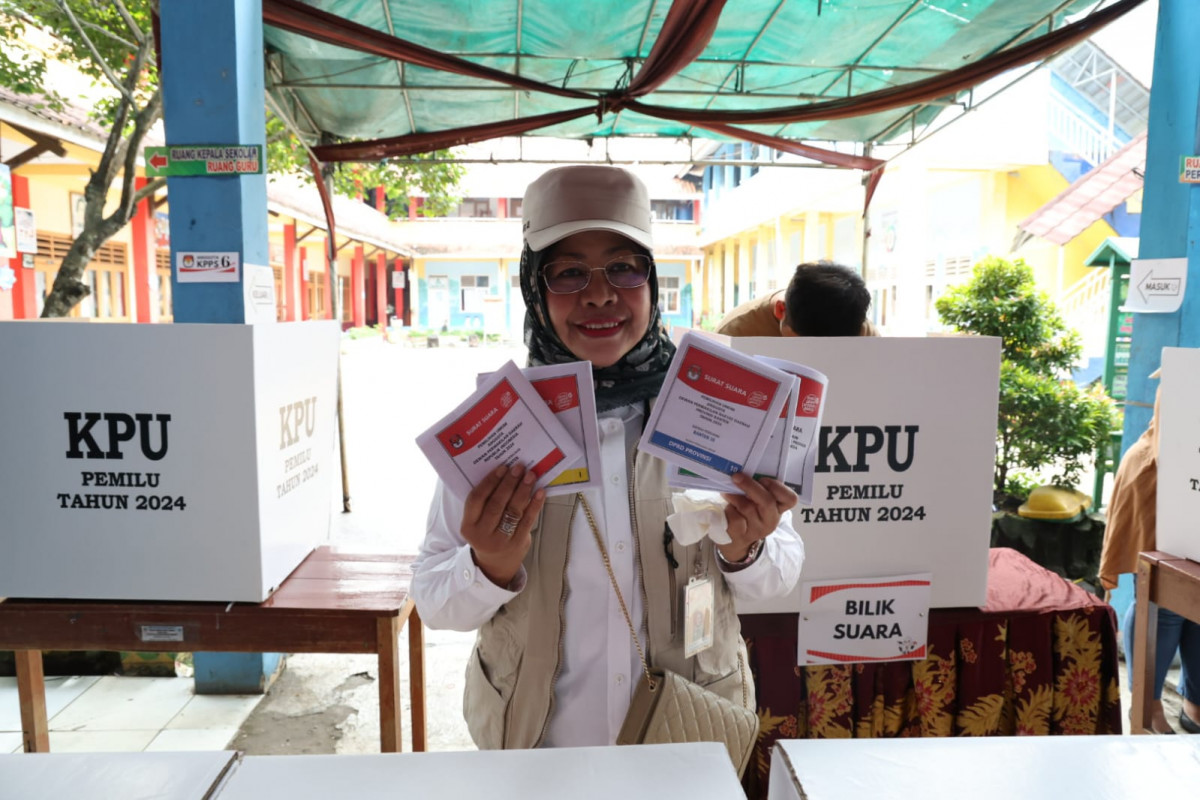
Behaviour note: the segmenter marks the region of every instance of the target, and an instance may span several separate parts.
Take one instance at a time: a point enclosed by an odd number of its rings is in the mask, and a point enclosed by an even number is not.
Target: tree
[[[1002,344],[997,450],[994,488],[998,495],[1013,494],[1013,469],[1036,471],[1053,466],[1052,483],[1068,486],[1075,484],[1083,471],[1085,457],[1096,455],[1119,421],[1113,402],[1100,387],[1080,388],[1070,378],[1070,372],[1083,351],[1077,331],[1069,330],[1054,304],[1035,286],[1032,269],[1020,258],[1013,262],[989,256],[975,266],[971,282],[952,288],[935,303],[941,321],[963,332],[999,337]]]
[[[392,220],[407,216],[413,189],[426,196],[418,211],[424,216],[444,216],[455,208],[461,200],[457,186],[466,169],[458,163],[434,163],[451,157],[449,151],[442,150],[413,156],[403,162],[393,161],[333,164],[328,170],[333,192],[352,198],[371,189],[384,192],[386,198],[385,213]],[[308,152],[304,144],[275,113],[269,111],[267,119],[267,154],[269,171],[278,174],[294,174],[309,182],[313,182]]]
[[[165,179],[157,178],[137,189],[136,168],[144,137],[162,116],[162,99],[150,18],[158,0],[0,0],[0,12],[12,50],[0,49],[0,84],[16,93],[36,96],[41,104],[60,111],[72,102],[46,84],[47,64],[41,53],[15,49],[30,25],[49,32],[57,43],[50,57],[71,66],[93,79],[104,97],[91,108],[92,118],[108,131],[100,160],[86,184],[82,232],[77,236],[62,261],[43,310],[42,317],[63,317],[92,291],[81,279],[98,248],[130,222],[139,202],[165,186]],[[397,216],[413,184],[430,196],[427,213],[443,213],[458,202],[455,192],[463,170],[459,164],[432,164],[404,167],[388,164],[352,165],[332,169],[334,191],[351,196],[370,188],[386,192]],[[268,168],[271,172],[308,174],[308,150],[275,118],[268,148]],[[108,214],[104,214],[112,190],[119,184],[121,195]]]
[[[83,228],[64,257],[43,310],[42,317],[63,317],[91,291],[80,278],[99,247],[129,223],[139,202],[166,183],[160,178],[139,189],[135,188],[136,164],[142,140],[162,114],[162,99],[154,62],[154,44],[150,29],[150,0],[101,3],[59,0],[35,2],[0,0],[0,12],[6,19],[9,43],[19,42],[30,24],[51,32],[58,43],[50,56],[73,66],[96,81],[107,81],[112,91],[93,107],[93,115],[107,127],[108,133],[98,166],[92,171],[84,191]],[[0,84],[21,94],[42,94],[42,103],[59,110],[70,102],[45,84],[47,66],[42,56],[28,51],[0,59]],[[104,213],[111,188],[120,180],[120,198],[109,214]]]

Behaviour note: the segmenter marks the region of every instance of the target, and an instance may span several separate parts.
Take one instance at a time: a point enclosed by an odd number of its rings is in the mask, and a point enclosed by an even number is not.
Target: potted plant
[[[1120,421],[1115,405],[1100,385],[1078,387],[1069,375],[1083,353],[1078,332],[1069,329],[1052,301],[1035,286],[1032,269],[1021,259],[1010,261],[991,255],[976,265],[970,282],[950,289],[935,304],[942,322],[962,332],[999,337],[1002,350],[994,489],[995,516],[992,544],[1015,547],[1045,566],[1073,579],[1094,579],[1103,535],[1103,521],[1088,516],[1083,506],[1062,520],[1031,519],[1017,513],[1041,482],[1037,476],[1049,476],[1048,485],[1072,491]]]

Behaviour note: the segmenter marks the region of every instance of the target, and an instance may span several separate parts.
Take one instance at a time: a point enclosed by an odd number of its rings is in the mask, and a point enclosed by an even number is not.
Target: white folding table
[[[672,797],[693,800],[744,800],[745,796],[723,744],[701,743],[697,744],[388,754],[370,755],[319,755],[245,756],[235,767],[215,800],[261,800],[265,797],[279,797],[291,800],[328,800],[339,797],[372,800],[387,798],[486,798],[490,800],[665,800]]]
[[[158,800],[207,800],[215,795],[216,788],[237,754],[230,751],[207,752],[66,753],[8,754],[0,756],[0,800],[29,800],[33,798],[86,798],[90,800],[130,800],[134,798],[154,798]]]
[[[1087,798],[1091,800],[1121,800],[1195,797],[1200,783],[1200,736],[1023,736],[1015,737],[879,739],[782,740],[776,743],[770,773],[769,800],[885,800],[889,798],[920,798],[924,800],[1059,800],[1063,798]]]

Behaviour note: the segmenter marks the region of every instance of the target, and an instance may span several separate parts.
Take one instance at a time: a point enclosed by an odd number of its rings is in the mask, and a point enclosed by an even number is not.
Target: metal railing
[[[1085,356],[1101,356],[1105,353],[1111,291],[1111,269],[1096,268],[1069,288],[1056,303],[1068,327],[1076,329],[1081,335]]]
[[[1048,124],[1050,135],[1065,145],[1069,151],[1083,158],[1093,166],[1100,165],[1123,145],[1115,134],[1075,109],[1070,101],[1057,92],[1051,92],[1048,110]]]

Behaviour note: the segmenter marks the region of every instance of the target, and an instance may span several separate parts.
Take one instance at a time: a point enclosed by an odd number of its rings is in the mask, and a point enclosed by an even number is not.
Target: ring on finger
[[[516,530],[521,517],[520,515],[506,509],[501,518],[498,528],[499,531],[507,535],[511,536]]]

